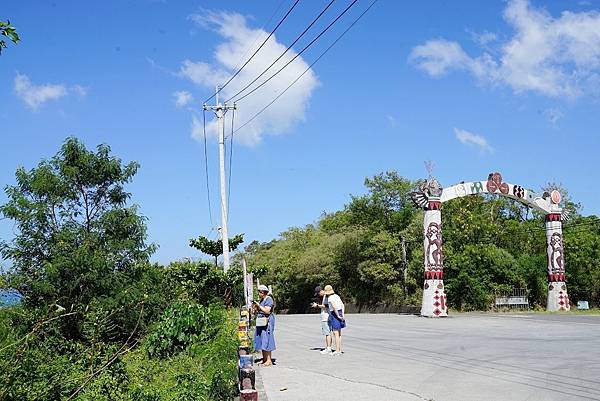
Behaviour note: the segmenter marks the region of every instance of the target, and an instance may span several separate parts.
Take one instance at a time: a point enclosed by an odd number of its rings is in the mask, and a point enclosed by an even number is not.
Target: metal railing
[[[497,308],[524,309],[528,309],[529,307],[528,292],[527,288],[513,288],[512,290],[506,291],[495,291],[495,300],[494,307]]]

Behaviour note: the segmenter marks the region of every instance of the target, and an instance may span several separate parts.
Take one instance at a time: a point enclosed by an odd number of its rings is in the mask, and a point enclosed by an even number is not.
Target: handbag
[[[268,318],[266,317],[257,317],[255,323],[256,327],[266,327],[268,323]]]

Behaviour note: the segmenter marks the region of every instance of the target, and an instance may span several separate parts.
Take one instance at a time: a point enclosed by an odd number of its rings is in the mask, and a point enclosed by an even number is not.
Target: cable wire
[[[241,65],[243,61],[250,52],[253,47],[257,44],[259,40],[261,35],[257,33],[256,38],[252,44],[248,46],[244,53],[245,54],[241,57],[239,61],[233,69],[233,70],[237,70],[240,65]],[[263,31],[266,26],[270,25],[271,22],[276,14],[278,13],[282,6],[285,0],[280,0],[279,4],[275,10],[273,12],[266,23],[261,26],[260,30]]]
[[[335,46],[338,42],[370,9],[378,0],[374,0],[369,6],[369,7],[362,12],[342,34],[338,36],[336,40],[315,60],[310,65],[307,69],[303,72],[275,98],[252,117],[234,131],[237,132],[243,128],[255,119],[261,114],[270,106],[276,101],[285,93],[325,55],[329,50]]]
[[[228,189],[227,200],[228,198],[227,207],[227,219],[229,222],[229,212],[231,201],[230,193],[231,191],[232,162],[234,132],[235,106],[232,111],[231,133],[230,138],[230,153],[229,158],[228,181]]]
[[[307,45],[297,54],[281,68],[266,80],[249,92],[243,96],[235,100],[235,102],[238,102],[250,95],[263,86],[273,78],[277,75],[297,58],[313,44],[339,20],[358,0],[354,0],[349,6],[345,8],[343,12],[339,15]],[[240,93],[238,93],[227,100],[227,103]]]
[[[211,96],[204,101],[204,103],[208,102],[224,89],[243,69],[253,58],[261,49],[286,19],[299,2],[301,0],[296,0],[292,6],[267,37],[263,42],[244,64],[226,81],[226,83],[219,87],[219,89]]]
[[[335,1],[336,0],[331,0],[327,6],[323,9],[303,31],[284,51],[281,55],[280,55],[265,69],[261,73],[229,99],[234,98],[242,93],[251,86],[259,79],[265,74],[297,43],[308,31],[320,18]]]
[[[203,110],[203,127],[204,149],[205,171],[206,178],[207,200],[208,206],[209,216],[211,227],[215,226],[214,225],[212,215],[211,204],[210,191],[209,178],[208,167],[207,146],[206,123],[206,112],[207,111]]]

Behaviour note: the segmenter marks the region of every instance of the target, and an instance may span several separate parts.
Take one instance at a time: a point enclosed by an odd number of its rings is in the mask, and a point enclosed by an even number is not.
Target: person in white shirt
[[[345,307],[340,297],[334,291],[332,285],[326,285],[324,289],[324,294],[328,296],[329,310],[329,326],[334,335],[336,344],[336,350],[332,355],[338,356],[343,354],[342,341],[342,329],[346,327],[344,312]]]
[[[333,353],[331,346],[332,345],[331,330],[329,323],[329,313],[328,296],[324,292],[320,285],[315,288],[315,297],[321,298],[321,303],[313,302],[312,306],[316,308],[320,308],[320,312],[321,328],[322,333],[325,337],[325,342],[326,348],[320,351],[321,354],[329,354]]]

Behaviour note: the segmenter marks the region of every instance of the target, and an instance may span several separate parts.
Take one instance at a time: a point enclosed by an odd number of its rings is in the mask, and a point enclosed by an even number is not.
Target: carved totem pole
[[[413,200],[417,205],[425,210],[424,221],[424,263],[425,267],[424,278],[424,287],[421,314],[422,316],[437,317],[444,317],[448,315],[443,279],[443,253],[442,242],[441,203],[442,188],[438,181],[434,178],[430,177],[421,187],[421,192],[410,193]]]
[[[548,286],[547,311],[570,310],[570,303],[565,282],[565,271],[562,232],[562,215],[561,210],[558,205],[561,200],[561,196],[559,192],[555,190],[549,196],[550,213],[546,214],[545,219],[547,246],[548,274]]]

